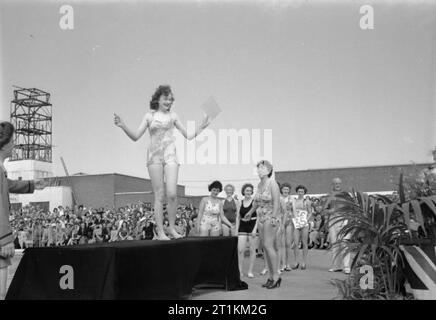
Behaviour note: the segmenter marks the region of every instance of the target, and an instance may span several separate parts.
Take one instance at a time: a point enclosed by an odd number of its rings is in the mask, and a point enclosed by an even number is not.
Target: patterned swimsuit
[[[156,112],[152,112],[152,119],[149,125],[150,138],[151,140],[150,145],[147,151],[147,166],[154,164],[160,164],[164,165],[169,164],[179,164],[177,157],[175,140],[174,131],[174,118],[171,114],[169,119],[163,120],[159,120],[155,119]]]
[[[221,231],[220,214],[220,204],[219,202],[215,203],[213,203],[208,199],[206,203],[205,207],[201,221],[201,226],[205,227],[210,230],[213,231]]]
[[[278,226],[280,223],[280,217],[273,217],[273,204],[271,192],[269,186],[272,180],[270,179],[262,192],[258,189],[254,199],[258,206],[257,210],[256,210],[259,221],[259,224],[263,224],[268,221],[274,226]]]
[[[292,225],[292,201],[291,196],[285,196],[287,197],[281,196],[280,199],[281,199],[282,211],[286,218],[284,222],[285,226]]]

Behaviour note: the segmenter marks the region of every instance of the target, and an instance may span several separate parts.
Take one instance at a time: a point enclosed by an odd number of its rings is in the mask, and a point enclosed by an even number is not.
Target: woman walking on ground
[[[251,209],[253,205],[253,197],[252,199],[253,189],[254,189],[252,184],[247,183],[242,186],[241,192],[244,197],[241,202],[240,208],[238,211],[237,219],[236,219],[238,234],[238,245],[239,269],[242,277],[243,275],[243,264],[245,253],[246,248],[248,242],[249,248],[249,266],[247,276],[250,278],[254,278],[253,269],[256,256],[257,236],[257,216],[255,212],[252,215],[249,221],[244,221],[245,216]]]
[[[259,234],[264,248],[266,262],[267,262],[269,273],[269,278],[263,286],[269,289],[280,287],[281,281],[278,272],[278,256],[276,244],[277,230],[279,228],[281,220],[280,195],[279,187],[276,181],[271,178],[273,171],[273,167],[271,163],[265,160],[263,160],[257,163],[257,169],[260,180],[253,205],[252,209],[246,214],[244,220],[249,221],[255,210],[257,214]]]
[[[210,196],[204,197],[201,201],[199,207],[199,212],[197,222],[197,234],[201,236],[220,236],[222,233],[222,223],[226,224],[230,229],[234,227],[228,219],[224,215],[223,208],[223,204],[222,200],[218,198],[218,194],[222,191],[222,184],[218,181],[213,181],[208,187],[209,193],[210,191]]]
[[[163,226],[163,207],[165,191],[164,188],[164,178],[165,180],[169,226],[168,233],[175,239],[183,237],[175,230],[175,221],[177,205],[177,183],[178,179],[179,163],[176,152],[176,148],[174,132],[174,128],[178,129],[185,138],[189,140],[193,139],[205,129],[209,124],[209,117],[206,115],[200,126],[192,133],[188,133],[185,127],[181,122],[176,113],[170,110],[174,102],[174,97],[170,86],[166,85],[160,85],[153,95],[150,104],[151,111],[146,113],[137,131],[129,129],[118,115],[114,114],[114,119],[115,125],[121,128],[131,140],[136,141],[142,137],[146,130],[149,129],[150,135],[150,146],[148,150],[148,157],[147,165],[152,184],[154,194],[155,198],[154,205],[157,233],[156,240],[169,240],[170,238],[165,234]]]

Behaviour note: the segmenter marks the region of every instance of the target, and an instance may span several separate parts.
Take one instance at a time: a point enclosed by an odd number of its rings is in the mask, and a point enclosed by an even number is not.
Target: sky
[[[130,127],[136,129],[149,107],[150,98],[159,84],[170,84],[176,100],[173,109],[182,121],[201,121],[203,114],[200,105],[212,95],[223,110],[200,139],[209,138],[224,129],[271,131],[271,157],[275,170],[298,170],[430,162],[430,151],[436,144],[436,4],[429,2],[374,2],[374,30],[361,30],[359,7],[367,2],[288,1],[234,2],[188,1],[176,2],[134,1],[68,2],[74,10],[74,30],[62,30],[59,25],[61,1],[0,1],[1,27],[1,116],[7,121],[15,84],[21,87],[35,87],[51,93],[53,117],[53,170],[55,175],[65,175],[60,158],[64,158],[70,173],[119,173],[148,178],[146,166],[146,149],[149,142],[148,132],[140,141],[132,142],[113,122],[113,112],[119,114]],[[243,182],[256,182],[253,167],[257,158],[246,164],[182,164],[178,183],[186,185],[186,194],[206,194],[208,183],[217,179],[240,187]],[[205,142],[197,141],[197,147]]]

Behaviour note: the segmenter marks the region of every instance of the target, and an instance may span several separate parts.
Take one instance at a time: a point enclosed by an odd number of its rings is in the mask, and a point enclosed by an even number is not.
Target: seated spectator
[[[93,243],[101,243],[103,242],[102,225],[98,223],[97,223],[94,228],[93,231]]]
[[[128,240],[129,232],[128,225],[127,227],[127,222],[123,222],[121,227],[118,231],[118,232],[117,236],[119,241],[121,241]]]

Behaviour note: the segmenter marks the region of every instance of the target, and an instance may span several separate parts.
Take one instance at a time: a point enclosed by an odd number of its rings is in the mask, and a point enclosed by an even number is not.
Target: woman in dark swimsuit
[[[224,191],[226,192],[226,198],[223,203],[223,206],[224,216],[233,224],[237,223],[236,222],[237,213],[239,205],[238,201],[233,198],[235,189],[233,185],[229,184],[224,187]],[[237,234],[237,229],[233,228],[229,228],[228,226],[223,224],[222,228],[223,230],[223,236],[236,236]]]
[[[253,268],[256,256],[257,238],[257,217],[255,211],[248,222],[242,220],[252,207],[253,203],[253,197],[252,199],[253,189],[254,189],[252,184],[247,183],[242,186],[241,192],[244,196],[240,204],[237,217],[238,242],[239,268],[242,277],[243,275],[243,263],[245,251],[248,243],[250,249],[249,262],[250,262],[248,271],[247,276],[254,279]]]

